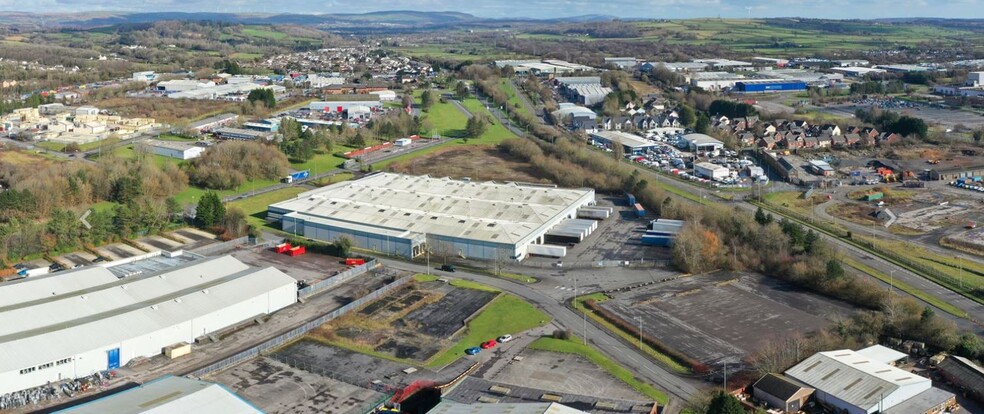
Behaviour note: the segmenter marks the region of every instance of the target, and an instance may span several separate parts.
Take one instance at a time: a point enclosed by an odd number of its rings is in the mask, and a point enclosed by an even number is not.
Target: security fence
[[[298,296],[303,299],[321,291],[335,286],[350,280],[357,276],[367,272],[373,269],[379,265],[377,260],[373,259],[361,265],[349,269],[329,278],[303,288],[298,291]]]

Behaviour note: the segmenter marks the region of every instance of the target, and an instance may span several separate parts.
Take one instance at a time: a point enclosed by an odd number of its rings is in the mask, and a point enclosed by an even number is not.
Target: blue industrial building
[[[757,81],[751,80],[749,81],[740,81],[735,83],[734,90],[738,92],[751,93],[781,91],[790,91],[807,90],[807,84],[802,81]]]

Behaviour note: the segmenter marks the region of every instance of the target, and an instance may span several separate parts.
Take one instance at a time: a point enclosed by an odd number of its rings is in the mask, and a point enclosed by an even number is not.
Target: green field
[[[237,59],[248,60],[252,60],[257,59],[262,57],[264,55],[257,53],[250,53],[238,52],[231,55],[230,54],[230,58]]]
[[[252,180],[244,183],[236,188],[227,190],[212,190],[221,197],[226,197],[239,194],[246,193],[278,184],[280,182],[276,180]],[[201,196],[205,194],[208,190],[201,188],[189,185],[188,188],[174,196],[177,201],[182,205],[197,203]]]
[[[248,222],[258,228],[264,227],[266,223],[265,219],[266,215],[267,207],[271,204],[293,198],[300,193],[307,190],[302,187],[287,187],[240,200],[232,201],[226,205],[239,208],[246,213]]]
[[[261,26],[249,26],[242,29],[242,34],[251,37],[266,39],[279,40],[285,39],[289,36],[284,33],[271,30],[269,28]]]
[[[199,139],[195,137],[188,137],[170,134],[161,134],[154,138],[163,141],[186,142],[197,142]]]
[[[466,333],[457,343],[449,349],[434,356],[427,362],[427,366],[434,368],[444,367],[465,355],[464,350],[468,348],[477,346],[483,342],[505,334],[515,335],[527,330],[543,325],[549,322],[551,318],[530,304],[515,296],[507,294],[501,294],[484,308],[479,315],[468,322]],[[470,282],[456,280],[457,286],[468,288],[481,288],[486,291],[490,288]]]
[[[103,140],[82,144],[80,146],[81,151],[85,152],[96,149],[103,145],[110,145],[120,141],[115,138],[108,138]],[[57,143],[55,142],[46,141],[35,143],[35,146],[54,151],[63,152],[66,144]]]
[[[666,394],[650,385],[641,381],[635,377],[631,371],[613,361],[594,348],[583,344],[579,339],[564,340],[547,337],[542,337],[530,344],[529,349],[561,353],[576,354],[582,356],[642,394],[653,399],[664,405],[668,400]]]
[[[113,151],[113,155],[125,159],[135,159],[141,156],[150,157],[156,165],[161,166],[168,164],[179,164],[182,160],[161,156],[161,155],[145,153],[138,153],[133,147],[133,145],[124,146],[118,147]]]

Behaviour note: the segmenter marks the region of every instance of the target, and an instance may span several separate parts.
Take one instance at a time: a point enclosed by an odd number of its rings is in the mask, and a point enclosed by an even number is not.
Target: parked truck
[[[310,177],[310,170],[304,170],[292,173],[286,177],[281,179],[281,182],[289,184]]]
[[[882,192],[876,192],[874,193],[868,194],[864,197],[864,201],[873,201],[880,200],[884,198],[884,193]]]

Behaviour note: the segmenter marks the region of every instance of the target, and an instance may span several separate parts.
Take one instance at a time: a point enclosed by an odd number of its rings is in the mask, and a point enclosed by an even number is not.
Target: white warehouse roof
[[[476,182],[389,173],[378,173],[357,180],[342,182],[299,194],[296,198],[271,205],[270,209],[279,209],[298,213],[288,216],[304,220],[327,220],[352,226],[362,226],[402,234],[406,231],[499,243],[519,243],[573,208],[595,201],[592,189],[570,189],[512,183]]]
[[[697,133],[691,133],[683,136],[684,139],[693,145],[711,145],[711,144],[723,146],[723,142],[719,140],[705,134]]]
[[[870,358],[850,349],[817,353],[786,371],[785,374],[812,387],[835,397],[849,404],[869,411],[887,400],[895,400],[892,395],[904,387],[911,387],[921,392],[931,388],[931,380]],[[882,409],[887,409],[891,406],[883,406]]]
[[[0,372],[14,371],[86,352],[163,329],[215,311],[288,284],[297,284],[294,279],[274,268],[252,268],[229,256],[198,261],[163,272],[118,279],[108,268],[96,267],[61,273],[0,285],[0,296],[5,304],[0,310]],[[18,292],[35,289],[38,293],[23,295]]]
[[[637,135],[618,131],[599,131],[590,135],[592,136],[607,140],[611,142],[618,142],[625,146],[632,148],[643,148],[657,145],[653,142],[649,141],[644,138]]]
[[[486,403],[466,404],[449,401],[443,401],[429,411],[428,414],[500,414],[504,413],[515,414],[583,414],[586,412],[557,403],[500,403],[492,404]]]
[[[59,414],[169,414],[173,413],[190,414],[262,414],[262,412],[221,385],[182,377],[167,376],[128,390],[80,405],[55,412]]]

